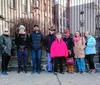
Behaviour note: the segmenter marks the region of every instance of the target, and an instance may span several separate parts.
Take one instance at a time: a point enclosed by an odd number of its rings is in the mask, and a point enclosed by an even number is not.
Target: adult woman
[[[85,71],[85,63],[84,59],[85,55],[84,51],[85,47],[85,40],[82,36],[81,38],[81,34],[77,31],[75,34],[74,39],[74,50],[75,58],[78,69],[78,70],[80,73],[84,73]]]
[[[3,75],[7,75],[8,73],[7,74],[8,66],[11,56],[11,52],[12,44],[12,40],[10,36],[9,30],[6,28],[5,30],[4,28],[4,32],[2,36],[1,37],[0,43],[1,47],[2,55],[2,65],[1,63],[2,73]]]
[[[93,59],[95,54],[96,54],[96,49],[95,45],[96,47],[96,42],[95,38],[91,35],[90,36],[89,32],[85,32],[86,42],[86,46],[85,51],[86,57],[89,63],[90,72],[94,73],[95,72],[95,68]]]
[[[56,36],[56,40],[52,43],[50,51],[51,51],[51,58],[53,58],[54,70],[54,74],[56,75],[58,71],[58,66],[59,64],[60,72],[60,73],[64,74],[63,69],[63,61],[64,57],[67,57],[68,55],[68,50],[65,42],[64,42],[60,33],[57,33]]]

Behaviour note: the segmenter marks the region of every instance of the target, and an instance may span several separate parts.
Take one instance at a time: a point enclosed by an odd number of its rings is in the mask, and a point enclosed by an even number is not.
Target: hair
[[[62,37],[62,34],[60,33],[56,33],[56,36],[61,35]]]
[[[75,38],[76,36],[76,32],[78,32],[80,37],[81,35],[80,31],[76,31],[75,34]]]
[[[90,35],[90,32],[88,31],[84,32],[87,33]]]
[[[39,25],[34,25],[34,27],[39,27]]]

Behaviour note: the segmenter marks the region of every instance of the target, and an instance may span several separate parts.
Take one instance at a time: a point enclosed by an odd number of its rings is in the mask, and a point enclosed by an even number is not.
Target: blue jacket
[[[90,35],[87,40],[87,44],[85,50],[85,54],[87,55],[92,54],[96,54],[96,41],[94,37]]]
[[[31,33],[33,34],[30,35],[31,44],[32,50],[41,50],[43,42],[43,36],[41,32],[36,33],[35,31]]]

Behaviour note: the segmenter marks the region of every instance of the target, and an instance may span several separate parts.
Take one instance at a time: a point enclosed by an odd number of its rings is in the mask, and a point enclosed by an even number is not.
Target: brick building
[[[15,21],[16,22],[18,19],[23,18],[30,18],[38,21],[41,29],[44,34],[47,33],[48,33],[48,29],[52,24],[52,0],[0,0],[0,36],[3,32],[4,28],[8,28],[10,30],[11,27],[13,27]]]

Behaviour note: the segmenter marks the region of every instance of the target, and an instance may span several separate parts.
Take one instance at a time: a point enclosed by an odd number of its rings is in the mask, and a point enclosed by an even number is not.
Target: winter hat
[[[19,31],[21,29],[25,29],[25,26],[24,25],[20,25],[19,27]]]
[[[19,34],[26,34],[25,30],[25,26],[21,25],[19,27]]]

